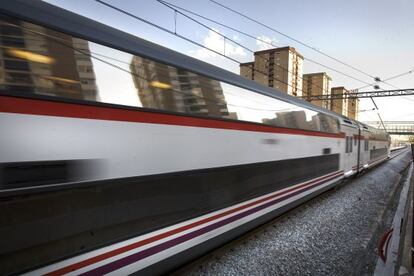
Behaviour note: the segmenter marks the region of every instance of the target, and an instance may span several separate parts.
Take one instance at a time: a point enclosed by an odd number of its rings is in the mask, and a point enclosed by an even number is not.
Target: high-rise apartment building
[[[347,97],[348,95],[348,91],[343,87],[332,87],[331,90],[331,95],[333,96],[337,95],[341,95],[345,96],[341,99],[332,99],[331,102],[331,110],[337,113],[342,115],[347,116],[348,110],[348,101]]]
[[[347,117],[352,118],[350,119],[358,120],[359,101],[359,99],[357,98],[348,98],[348,110]]]
[[[252,80],[254,80],[254,72],[255,74],[254,67],[254,62],[248,62],[246,63],[241,63],[240,66],[240,75],[245,78]]]
[[[333,87],[331,90],[331,94],[334,95],[342,95],[345,97],[342,99],[335,99],[331,100],[331,110],[339,114],[349,117],[349,118],[357,120],[358,119],[359,99],[357,98],[351,98],[349,95],[349,91],[343,87]]]
[[[143,107],[154,108],[200,115],[211,115],[221,117],[235,118],[238,116],[234,113],[229,113],[221,85],[219,81],[207,78],[185,70],[148,60],[138,56],[134,56],[131,61],[130,68],[133,75],[133,80],[140,100]]]
[[[330,84],[331,78],[325,72],[321,72],[317,73],[303,74],[303,97],[308,101],[316,105],[328,109],[332,108],[329,100],[317,100],[311,99],[311,96],[316,96],[329,95],[331,91],[330,88]]]
[[[240,75],[244,77],[255,81],[263,85],[267,86],[294,96],[302,96],[302,80],[303,60],[303,56],[296,51],[294,47],[280,47],[282,48],[277,48],[260,51],[254,53],[254,62],[242,63],[240,66]]]

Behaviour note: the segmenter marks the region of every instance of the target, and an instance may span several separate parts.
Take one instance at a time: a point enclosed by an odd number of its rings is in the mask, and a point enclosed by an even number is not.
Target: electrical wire
[[[228,29],[243,35],[250,38],[254,40],[256,40],[273,47],[281,47],[271,42],[267,41],[248,33],[236,28],[230,26],[202,15],[190,10],[163,0],[155,0],[157,1],[164,4],[165,5],[169,5],[174,8],[177,9],[181,10],[198,17]],[[360,82],[366,84],[370,85],[370,83],[354,77],[350,75],[329,66],[320,63],[312,59],[308,58],[304,58],[304,60],[305,60],[320,66],[333,71],[342,75]]]
[[[93,0],[95,1],[106,6],[115,10],[131,17],[137,20],[141,21],[150,25],[154,27],[169,33],[172,35],[176,36],[196,45],[203,48],[208,50],[214,53],[230,60],[236,63],[241,64],[241,62],[224,54],[212,49],[205,46],[193,40],[174,32],[170,31],[170,30],[144,19],[124,10],[114,6],[110,4],[100,0]],[[256,72],[265,75],[263,76],[268,76],[268,74],[259,70],[255,69],[252,70]],[[279,82],[283,83],[293,88],[295,88],[295,87],[283,81],[279,80]],[[299,89],[297,90],[299,90],[303,92],[303,90]]]
[[[185,40],[198,46],[204,48],[213,52],[230,60],[239,64],[240,66],[241,62],[235,59],[225,55],[215,50],[209,48],[193,40],[179,34],[178,34],[175,29],[174,32],[170,31],[170,30],[142,18],[127,11],[100,0],[94,0],[97,2],[115,10],[131,17],[135,19],[148,24],[154,27],[164,31]],[[253,69],[254,71],[262,74],[266,76],[268,76],[268,74],[259,70],[255,69]],[[278,81],[294,88],[293,86],[288,83],[287,83],[280,80]],[[304,90],[296,88],[299,90],[303,92],[303,91]],[[176,12],[174,9],[174,14],[176,14]]]
[[[160,0],[156,0],[156,1],[169,8],[173,10],[175,15],[178,13],[190,20],[219,35],[225,40],[228,40],[240,47],[251,53],[255,53],[255,51],[247,47],[231,38],[227,36],[222,34],[211,27],[206,25],[195,19],[181,12],[176,10],[164,1]],[[293,72],[286,68],[276,63],[276,66],[289,73],[293,75],[295,75]],[[263,60],[268,63],[271,61],[269,59],[259,55],[257,57]],[[324,91],[324,88],[318,85],[312,83],[312,85]],[[280,79],[275,79],[278,81],[287,84]],[[299,76],[296,76],[303,81],[303,77]],[[267,76],[269,75],[265,73],[266,77]],[[296,88],[302,91],[304,90]]]
[[[385,81],[387,81],[402,77],[409,74],[413,73],[414,69],[414,68],[408,71],[392,76],[384,80]],[[376,85],[374,84],[376,83],[371,83],[373,84],[363,86],[356,89],[358,89],[358,90],[369,87],[370,86]],[[397,89],[399,89],[398,86]]]
[[[234,40],[231,38],[222,34],[211,27],[180,11],[183,11],[224,27],[239,33],[253,39],[258,40],[272,46],[279,47],[270,42],[263,40],[252,35],[229,26],[223,23],[216,21],[194,12],[174,4],[168,2],[163,0],[155,0],[165,6],[173,10],[175,21],[177,13],[178,13],[190,20],[219,35],[224,38],[224,42],[227,39],[235,44],[248,51],[254,53],[255,51]],[[346,114],[348,114],[348,108],[340,106],[335,100],[332,100],[330,104],[340,108],[343,108]],[[328,68],[338,72],[344,75],[364,83],[370,84],[366,82],[348,75],[335,69],[328,67]],[[282,66],[276,64],[276,65],[289,73],[295,74]],[[324,88],[311,82],[311,85],[319,88],[324,92]],[[257,57],[264,59],[267,63],[270,60],[258,55]],[[325,67],[327,66],[312,60],[312,62]],[[290,86],[292,85],[286,83],[281,80],[276,79],[276,80]],[[298,76],[298,78],[304,80],[303,78]],[[303,92],[303,89],[297,89]],[[264,75],[269,76],[265,72]]]
[[[255,19],[225,5],[217,1],[213,0],[207,0],[223,8],[239,15],[242,17],[247,19],[259,25],[279,34],[294,41],[299,44],[312,50],[341,64],[346,66],[367,76],[373,79],[377,79],[378,78],[374,76],[351,65],[321,51],[312,46],[280,31]],[[389,84],[383,81],[381,81],[387,84]]]

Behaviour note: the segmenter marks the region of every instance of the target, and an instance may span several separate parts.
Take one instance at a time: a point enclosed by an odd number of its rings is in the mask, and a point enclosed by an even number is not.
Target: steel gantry
[[[385,129],[389,134],[396,135],[414,135],[414,121],[383,121],[385,128]],[[363,123],[377,127],[381,125],[381,121],[367,121]]]
[[[409,88],[411,89],[405,89],[383,90],[378,91],[380,90],[371,91],[359,92],[356,90],[351,90],[349,91],[345,94],[336,94],[314,95],[310,95],[301,97],[309,101],[316,100],[328,100],[337,99],[360,98],[368,98],[379,97],[402,96],[407,96],[414,95],[414,88]]]

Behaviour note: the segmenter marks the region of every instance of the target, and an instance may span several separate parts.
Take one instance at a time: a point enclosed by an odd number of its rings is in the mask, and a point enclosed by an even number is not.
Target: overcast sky
[[[308,1],[304,0],[279,1],[265,0],[248,1],[234,0],[220,0],[218,1],[256,19],[280,31],[306,43],[371,75],[384,79],[414,69],[414,0],[349,0],[345,1],[317,0]],[[203,60],[238,74],[239,65],[196,46],[122,14],[91,0],[48,0],[53,4],[130,33],[180,52]],[[280,46],[294,46],[305,58],[310,58],[367,82],[374,82],[369,77],[329,59],[289,39],[238,16],[207,0],[192,1],[188,0],[168,0],[170,2],[247,32]],[[174,29],[174,13],[154,0],[129,1],[107,0],[105,1],[169,29]],[[383,120],[414,120],[414,96],[406,97],[375,98]],[[191,38],[208,47],[223,51],[223,38],[178,15],[177,20],[177,32]],[[305,60],[304,73],[326,71],[332,78],[332,86],[344,86],[349,89],[359,88],[365,84],[314,64]],[[263,49],[266,45],[237,33],[211,23],[204,22],[227,36],[254,50]],[[243,62],[253,61],[253,55],[240,47],[226,43],[226,54]],[[398,88],[414,88],[414,73],[389,81]],[[360,120],[377,120],[376,111],[360,112]],[[360,109],[364,110],[374,108],[370,100],[362,99]],[[384,83],[379,85],[385,89],[394,89]]]

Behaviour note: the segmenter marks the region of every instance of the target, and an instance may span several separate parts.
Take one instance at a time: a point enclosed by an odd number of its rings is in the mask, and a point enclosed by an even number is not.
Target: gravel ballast
[[[391,224],[401,188],[402,173],[406,169],[411,160],[411,154],[407,149],[405,152],[358,177],[342,184],[336,190],[324,194],[306,203],[271,223],[250,234],[215,251],[201,259],[175,272],[179,275],[350,275],[373,274],[377,258],[376,247],[380,236]]]

